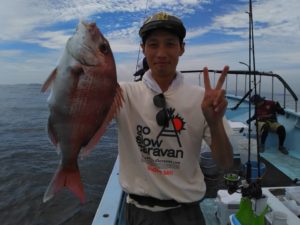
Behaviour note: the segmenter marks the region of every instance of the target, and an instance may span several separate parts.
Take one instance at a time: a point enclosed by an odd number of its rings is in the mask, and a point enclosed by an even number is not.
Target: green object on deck
[[[241,225],[265,225],[265,215],[268,211],[268,206],[266,206],[266,207],[261,214],[257,216],[254,212],[252,208],[252,204],[251,199],[250,199],[246,197],[242,197],[240,203],[240,207],[237,213],[236,212],[236,217],[239,221]]]

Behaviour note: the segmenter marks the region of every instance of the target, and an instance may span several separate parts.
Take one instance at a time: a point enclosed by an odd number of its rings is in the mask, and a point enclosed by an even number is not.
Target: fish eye
[[[99,49],[102,53],[107,54],[109,52],[109,48],[107,44],[100,44],[99,47]]]

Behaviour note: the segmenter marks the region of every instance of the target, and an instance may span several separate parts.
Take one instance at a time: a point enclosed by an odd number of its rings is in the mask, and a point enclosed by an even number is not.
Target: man
[[[286,135],[285,127],[279,123],[277,119],[277,113],[284,115],[285,113],[284,109],[278,104],[280,103],[269,100],[266,99],[257,94],[250,97],[250,102],[256,106],[255,113],[251,118],[246,121],[249,123],[257,118],[257,129],[259,133],[260,137],[260,152],[264,152],[265,148],[265,142],[269,131],[276,132],[278,136],[279,144],[278,150],[284,154],[288,155],[288,150],[284,147],[284,143]]]
[[[120,183],[124,191],[128,193],[126,208],[126,225],[197,225],[204,225],[205,221],[198,203],[204,196],[206,189],[204,178],[199,165],[199,157],[201,145],[203,139],[210,145],[213,157],[221,168],[229,168],[233,163],[232,148],[227,136],[223,123],[223,118],[227,105],[225,97],[225,91],[221,89],[227,72],[229,68],[225,67],[215,89],[210,86],[207,67],[204,72],[205,89],[184,83],[182,74],[176,71],[179,58],[184,52],[185,48],[184,39],[186,32],[184,25],[177,17],[161,12],[148,18],[140,29],[139,34],[142,40],[141,47],[146,58],[150,69],[145,74],[140,82],[123,83],[122,86],[125,104],[117,116],[119,135]]]

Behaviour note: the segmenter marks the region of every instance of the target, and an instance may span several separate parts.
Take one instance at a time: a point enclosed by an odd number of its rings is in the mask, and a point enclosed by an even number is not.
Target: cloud
[[[61,53],[60,51],[56,51],[49,53],[45,54],[41,53],[34,53],[18,51],[13,50],[11,51],[6,51],[10,55],[14,55],[18,56],[13,59],[5,57],[4,59],[2,56],[4,51],[0,51],[0,58],[6,60],[0,60],[1,73],[0,78],[0,83],[4,84],[25,83],[40,83],[44,82],[50,73],[56,66],[56,64]]]
[[[287,38],[293,30],[294,36],[300,36],[300,18],[299,14],[300,8],[300,1],[296,0],[290,0],[289,3],[279,0],[266,0],[254,2],[253,7],[253,16],[254,24],[255,36],[259,37],[263,36],[272,37],[282,37]],[[247,5],[243,5],[239,7],[236,7],[227,14],[216,17],[214,20],[213,26],[217,29],[224,31],[225,34],[231,34],[239,29],[244,29],[244,31],[248,32],[249,22],[249,16],[245,12],[249,11]],[[246,32],[234,33],[243,37],[245,37]]]
[[[195,28],[189,29],[187,31],[186,38],[187,40],[192,39],[197,37],[202,36],[205,34],[206,34],[212,30],[212,27],[197,27],[199,28]]]
[[[71,36],[69,32],[61,31],[56,31],[50,32],[52,31],[48,31],[44,32],[36,32],[36,34],[34,38],[33,37],[25,39],[26,42],[30,43],[34,43],[46,48],[53,49],[61,49],[66,43],[69,37]]]
[[[16,40],[24,37],[24,36],[28,37],[30,33],[40,28],[46,27],[59,22],[64,22],[81,19],[91,19],[95,14],[127,12],[133,19],[137,12],[138,23],[145,18],[141,17],[144,14],[146,6],[146,1],[142,0],[118,0],[114,1],[98,0],[25,0],[11,0],[2,2],[1,1],[0,16],[0,25],[2,29],[0,36],[0,40]],[[162,0],[151,0],[148,5],[148,12],[152,12],[152,10],[165,9],[171,11],[187,12],[202,2],[198,0]],[[128,19],[125,14],[124,20]]]
[[[0,23],[1,27],[0,40],[1,47],[10,42],[9,47],[0,49],[0,64],[2,71],[0,82],[13,82],[14,78],[16,82],[33,80],[40,81],[53,69],[68,38],[74,32],[76,24],[80,18],[91,20],[96,20],[101,30],[110,42],[116,59],[119,78],[132,80],[132,75],[135,69],[139,47],[138,29],[147,15],[159,10],[163,10],[179,15],[187,25],[186,51],[179,64],[179,68],[186,68],[198,69],[205,65],[216,68],[222,68],[226,63],[235,68],[246,69],[237,61],[248,61],[248,15],[244,12],[248,10],[247,1],[237,1],[233,4],[227,2],[221,5],[221,1],[197,0],[148,0],[148,6],[145,16],[146,0],[118,0],[114,1],[86,0],[12,0],[1,3],[0,14]],[[281,0],[260,0],[253,3],[255,44],[257,67],[266,71],[271,70],[282,71],[294,74],[299,70],[298,60],[300,56],[297,50],[300,49],[299,37],[300,27],[300,0],[291,0],[287,3]],[[23,48],[27,44],[36,46],[34,50],[27,46]],[[206,17],[198,21],[197,14]],[[42,49],[42,53],[35,49]]]
[[[1,50],[0,53],[0,58],[4,58],[8,59],[12,57],[17,57],[21,55],[22,51],[20,50]]]

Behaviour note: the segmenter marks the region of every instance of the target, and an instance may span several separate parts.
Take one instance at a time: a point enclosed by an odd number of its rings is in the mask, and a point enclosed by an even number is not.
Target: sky
[[[57,64],[68,39],[74,32],[79,20],[95,21],[103,34],[109,40],[116,62],[119,81],[134,80],[132,75],[135,71],[137,60],[143,57],[140,51],[140,39],[138,35],[138,31],[144,20],[150,15],[159,11],[165,11],[181,18],[187,29],[187,35],[185,39],[186,46],[185,53],[181,58],[178,66],[178,70],[193,69],[202,69],[205,65],[210,69],[221,69],[228,64],[232,70],[246,69],[248,67],[238,62],[248,63],[248,41],[249,11],[248,0],[115,0],[111,1],[105,0],[1,0],[0,15],[0,69],[0,84],[37,83],[43,83]],[[271,71],[282,76],[292,88],[299,89],[300,81],[299,77],[300,65],[300,0],[253,0],[255,55],[256,69],[260,71]]]

